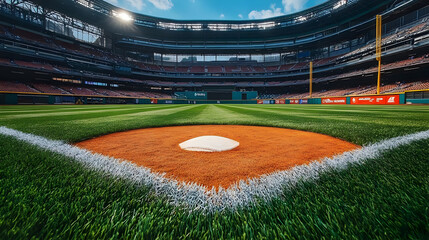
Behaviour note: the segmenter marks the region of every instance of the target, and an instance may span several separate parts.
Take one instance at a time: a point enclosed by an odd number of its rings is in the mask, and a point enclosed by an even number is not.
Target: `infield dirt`
[[[194,182],[209,188],[222,186],[226,188],[238,181],[257,177],[277,171],[287,170],[297,165],[307,164],[313,161],[328,157],[359,148],[360,146],[329,136],[315,133],[281,128],[252,126],[224,125],[197,125],[195,126],[186,126],[151,128],[114,133],[77,143],[76,146],[101,154],[129,161],[141,166],[149,168],[154,172],[165,173],[167,177],[187,182]],[[186,140],[205,135],[211,135],[220,136],[232,139],[241,143],[238,147],[232,150],[224,152],[193,152],[182,150],[178,145]]]

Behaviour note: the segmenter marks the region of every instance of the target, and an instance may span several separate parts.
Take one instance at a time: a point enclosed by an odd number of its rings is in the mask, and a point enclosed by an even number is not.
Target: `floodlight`
[[[126,22],[130,22],[130,21],[134,20],[131,15],[126,12],[122,11],[123,12],[114,12],[113,15],[121,20]]]
[[[346,4],[347,4],[347,0],[341,0],[337,2],[333,7],[333,9],[336,9]]]

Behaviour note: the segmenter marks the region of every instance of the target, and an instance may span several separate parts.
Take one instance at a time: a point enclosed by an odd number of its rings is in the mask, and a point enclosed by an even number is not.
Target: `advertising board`
[[[347,104],[347,98],[345,97],[340,97],[336,98],[322,98],[322,104]]]
[[[257,104],[275,104],[275,100],[257,100]]]
[[[388,105],[400,104],[399,95],[383,95],[381,96],[371,96],[355,97],[351,97],[350,100],[350,104],[354,104],[356,105],[360,104],[377,105],[390,104]]]

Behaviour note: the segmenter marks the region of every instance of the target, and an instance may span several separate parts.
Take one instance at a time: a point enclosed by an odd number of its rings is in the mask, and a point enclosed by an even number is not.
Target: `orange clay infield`
[[[227,188],[238,181],[256,177],[277,171],[286,170],[298,165],[305,164],[328,157],[359,148],[359,146],[330,136],[302,131],[270,127],[226,125],[198,125],[196,126],[180,126],[142,129],[115,133],[84,141],[76,144],[79,147],[101,154],[129,161],[148,168],[155,172],[166,173],[166,177],[188,182],[194,182],[210,189],[220,187]],[[230,151],[209,153],[205,152],[193,152],[180,149],[179,144],[192,138],[206,135],[214,135],[232,139],[241,143],[238,147]]]

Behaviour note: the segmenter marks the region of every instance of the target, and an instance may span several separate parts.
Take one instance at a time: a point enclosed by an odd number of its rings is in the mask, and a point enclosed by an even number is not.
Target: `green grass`
[[[125,181],[116,180],[86,169],[69,159],[31,146],[8,137],[0,136],[0,239],[54,238],[58,239],[71,238],[185,239],[254,238],[270,239],[279,238],[389,239],[400,238],[429,239],[429,140],[422,141],[387,152],[381,157],[343,171],[324,174],[317,182],[305,182],[291,190],[285,191],[282,197],[249,209],[206,215],[196,212],[191,213],[168,205],[164,199],[151,195],[148,188],[135,186]],[[299,129],[327,134],[359,144],[368,144],[384,139],[429,129],[429,106],[333,106],[311,105],[306,106],[276,105],[126,105],[120,106],[106,105],[90,106],[0,106],[0,125],[50,138],[74,142],[113,132],[141,128],[172,125],[207,124],[228,124],[261,125]]]

